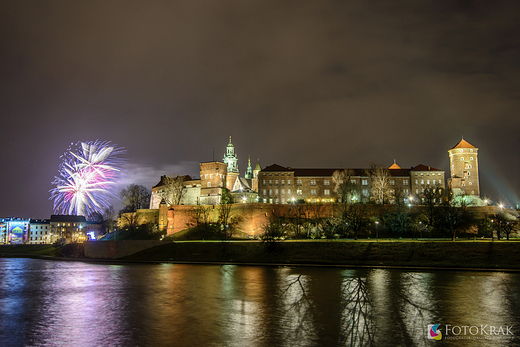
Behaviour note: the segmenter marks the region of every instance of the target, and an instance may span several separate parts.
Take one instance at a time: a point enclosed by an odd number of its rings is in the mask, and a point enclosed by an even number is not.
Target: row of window
[[[38,233],[38,231],[31,231],[31,234],[37,235]],[[40,231],[40,234],[43,235],[44,233],[43,231]],[[45,232],[45,234],[46,236],[48,233],[47,229]]]
[[[292,175],[289,173],[285,174],[287,173],[274,173],[274,176],[279,176],[277,175],[283,176],[287,175],[288,176]],[[266,175],[273,176],[273,173],[263,173],[263,176],[268,176]]]
[[[291,180],[274,180],[274,185],[276,186],[281,185],[285,185],[286,182],[288,186],[291,185]],[[361,179],[361,186],[369,186],[369,178],[366,179]],[[273,185],[273,180],[263,180],[263,186],[269,185]],[[409,186],[409,179],[402,179],[401,181],[403,186]],[[300,179],[296,179],[296,186],[302,186],[304,182]],[[316,186],[317,182],[314,178],[309,181],[310,186]],[[438,180],[433,180],[431,181],[433,185],[438,184],[442,184],[442,180],[440,179]],[[396,186],[396,179],[392,179],[388,181],[391,186]],[[323,182],[324,186],[330,186],[330,180],[326,178]],[[430,184],[430,179],[426,180],[422,180],[420,181],[422,185],[426,184]],[[353,185],[357,185],[357,180],[352,178],[351,183]],[[414,184],[418,185],[420,180],[416,179]],[[429,177],[429,172],[425,175]],[[436,176],[433,172],[431,176]],[[441,176],[440,172],[437,176]],[[339,183],[343,183],[342,179]],[[210,186],[208,182],[208,187]],[[420,174],[423,175],[423,173]]]
[[[422,180],[421,179],[420,184],[423,185],[425,184],[430,185],[430,181],[432,185],[437,185],[437,184],[441,185],[442,183],[442,181],[440,180],[436,181],[436,180],[429,181],[431,180]],[[419,180],[415,180],[415,184],[418,185],[419,185]]]
[[[419,173],[417,172],[416,171],[415,176],[424,176],[424,173],[423,172]],[[431,176],[441,176],[441,173],[431,173]],[[426,176],[430,176],[430,173],[428,172],[427,171]]]
[[[285,180],[281,180],[280,183],[280,185],[285,185]],[[274,185],[278,185],[279,180],[274,180]],[[287,185],[291,185],[291,181],[289,178],[287,181]],[[273,180],[268,180],[270,186],[271,185],[273,184]],[[266,185],[266,180],[263,180],[263,185]]]

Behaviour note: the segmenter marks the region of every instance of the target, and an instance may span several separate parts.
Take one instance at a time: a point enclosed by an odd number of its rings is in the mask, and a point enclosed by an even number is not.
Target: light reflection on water
[[[430,346],[434,341],[427,339],[427,325],[432,324],[514,326],[513,331],[520,334],[520,274],[514,273],[386,270],[382,269],[343,269],[339,268],[188,265],[157,264],[103,265],[13,258],[0,260],[0,346],[307,346],[362,345],[387,346]],[[442,341],[448,345],[489,346],[516,345],[516,340],[473,340]]]

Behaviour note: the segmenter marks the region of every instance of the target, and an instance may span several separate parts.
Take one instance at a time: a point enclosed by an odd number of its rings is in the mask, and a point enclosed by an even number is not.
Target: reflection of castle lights
[[[86,233],[90,238],[90,240],[96,240],[95,236],[95,232],[94,231],[90,231]]]

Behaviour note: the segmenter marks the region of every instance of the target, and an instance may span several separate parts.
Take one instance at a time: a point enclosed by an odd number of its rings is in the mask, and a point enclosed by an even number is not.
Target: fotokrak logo
[[[437,328],[441,325],[440,324],[437,324],[433,325],[428,325],[428,339],[439,340],[443,339],[442,338],[442,332]]]

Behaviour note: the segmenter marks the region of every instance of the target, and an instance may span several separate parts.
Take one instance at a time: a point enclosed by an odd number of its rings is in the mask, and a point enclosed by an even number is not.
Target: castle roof
[[[411,169],[411,171],[442,171],[442,170],[430,167],[431,166],[426,166],[422,164],[419,164]]]
[[[401,169],[401,167],[394,162],[395,163],[388,168],[388,169],[392,170],[397,169]]]
[[[151,188],[153,188],[160,187],[166,185],[168,182],[168,178],[170,178],[166,175],[162,175],[164,176],[161,176],[159,183],[158,183]],[[182,180],[184,182],[188,181],[192,181],[192,180],[191,176],[187,175],[179,175],[175,178],[177,179],[178,178]]]
[[[452,148],[450,149],[461,148],[476,148],[476,147],[472,145],[468,142],[463,139],[459,142],[459,143]]]

